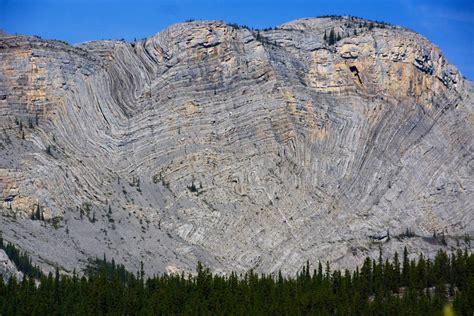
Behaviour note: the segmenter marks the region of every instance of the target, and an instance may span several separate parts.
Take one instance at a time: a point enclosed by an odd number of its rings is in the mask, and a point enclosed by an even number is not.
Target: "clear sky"
[[[271,27],[298,18],[332,14],[341,15],[352,15],[375,20],[379,20],[407,27],[422,34],[441,48],[450,62],[456,65],[465,76],[474,81],[474,0],[386,0],[382,1],[342,0],[323,1],[315,0],[293,0],[289,1],[277,0],[181,0],[36,0],[0,0],[0,28],[9,33],[37,35],[45,38],[65,40],[70,43],[104,39],[123,39],[131,40],[150,36],[171,24],[189,19],[212,19],[243,24],[256,28]]]

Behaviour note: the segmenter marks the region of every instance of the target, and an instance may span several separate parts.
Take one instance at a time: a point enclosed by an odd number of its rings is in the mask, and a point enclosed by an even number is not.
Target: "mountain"
[[[193,270],[198,260],[218,272],[234,270],[293,273],[306,262],[329,261],[336,267],[353,267],[367,256],[392,255],[406,246],[412,255],[422,252],[432,256],[437,250],[469,246],[469,234],[474,234],[474,138],[473,85],[448,63],[439,49],[422,36],[401,27],[349,17],[327,17],[296,20],[268,30],[255,30],[218,21],[195,21],[173,25],[151,37],[137,41],[97,41],[74,45],[35,37],[2,35],[0,41],[0,188],[4,200],[0,213],[0,228],[5,239],[25,251],[46,271],[58,265],[66,272],[85,267],[89,258],[108,256],[135,272],[143,261],[147,273]]]

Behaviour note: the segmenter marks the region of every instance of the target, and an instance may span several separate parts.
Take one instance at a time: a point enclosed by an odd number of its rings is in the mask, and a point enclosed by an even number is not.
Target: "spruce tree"
[[[392,262],[379,256],[379,261],[366,258],[360,272],[357,266],[353,273],[327,268],[325,273],[321,264],[311,277],[308,261],[303,267],[302,272],[294,276],[284,277],[280,271],[277,278],[251,271],[238,277],[233,271],[228,277],[211,273],[199,262],[197,268],[197,275],[158,275],[145,279],[142,264],[136,274],[127,271],[113,260],[109,263],[106,257],[94,260],[92,269],[80,279],[74,270],[71,276],[60,275],[58,268],[47,276],[40,275],[37,282],[26,275],[20,283],[13,277],[5,284],[0,277],[0,315],[40,315],[111,314],[115,315],[140,314],[154,315],[171,314],[233,314],[250,315],[259,314],[370,315],[440,315],[449,301],[457,315],[472,315],[474,310],[474,255],[464,250],[450,256],[440,250],[433,263],[423,256],[408,263],[409,282],[404,291],[395,296],[391,290],[400,265],[396,254]],[[6,252],[23,270],[32,260],[9,244],[5,245],[0,235],[0,246],[10,249]],[[405,249],[403,262],[409,259]],[[429,290],[431,279],[436,287]],[[324,281],[318,282],[319,277]]]
[[[333,45],[335,43],[336,39],[335,35],[334,28],[331,28],[329,35],[328,41],[328,45]]]
[[[41,215],[41,210],[39,205],[36,205],[36,214],[35,219],[40,220],[41,220],[42,216]]]
[[[407,286],[409,283],[409,275],[410,263],[408,257],[408,252],[406,246],[404,248],[403,256],[402,271],[402,275],[401,279],[402,283],[401,285],[403,286]]]
[[[393,281],[392,290],[398,293],[398,292],[400,285],[400,281],[401,277],[400,272],[400,266],[399,257],[397,252],[395,252],[393,262]]]

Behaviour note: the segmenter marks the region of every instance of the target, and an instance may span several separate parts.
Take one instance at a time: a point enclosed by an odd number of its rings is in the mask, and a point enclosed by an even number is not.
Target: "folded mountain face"
[[[174,25],[152,37],[134,42],[100,41],[71,46],[61,42],[21,36],[0,36],[0,190],[4,200],[0,213],[0,228],[5,239],[26,250],[45,270],[57,264],[66,271],[82,268],[90,257],[106,255],[134,270],[143,260],[146,272],[169,272],[193,269],[198,259],[216,271],[256,269],[265,272],[293,273],[305,262],[329,261],[340,267],[354,267],[367,255],[390,255],[406,246],[410,252],[434,253],[439,248],[460,245],[457,237],[474,232],[474,143],[473,88],[428,40],[406,29],[352,18],[336,17],[297,20],[269,30],[256,31],[216,21],[192,22]],[[431,237],[434,231],[447,237],[442,243]]]

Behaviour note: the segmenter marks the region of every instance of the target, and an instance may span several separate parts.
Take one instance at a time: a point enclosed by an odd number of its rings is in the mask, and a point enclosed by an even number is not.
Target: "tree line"
[[[37,278],[41,277],[42,273],[40,269],[36,266],[32,264],[31,260],[26,252],[20,251],[17,247],[10,243],[4,242],[1,232],[0,233],[0,249],[3,249],[9,258],[15,265],[17,269],[23,273],[23,274],[33,278]]]
[[[195,275],[176,274],[170,275],[165,274],[146,278],[142,267],[136,274],[128,272],[123,266],[103,259],[95,261],[82,277],[74,272],[71,276],[60,275],[58,268],[55,274],[41,275],[38,280],[28,275],[19,281],[12,277],[8,282],[0,281],[0,315],[7,315],[148,315],[189,314],[222,315],[226,314],[265,315],[283,314],[294,315],[302,314],[325,315],[442,315],[444,308],[452,309],[459,315],[472,315],[474,311],[474,255],[464,251],[449,254],[440,250],[433,261],[421,255],[416,260],[409,260],[406,248],[400,260],[397,253],[392,260],[383,260],[381,255],[378,260],[366,259],[361,267],[351,271],[332,270],[329,264],[318,264],[316,269],[311,270],[308,262],[294,277],[285,277],[280,273],[274,275],[251,272],[240,274],[232,273],[226,276],[212,273],[199,262]]]

